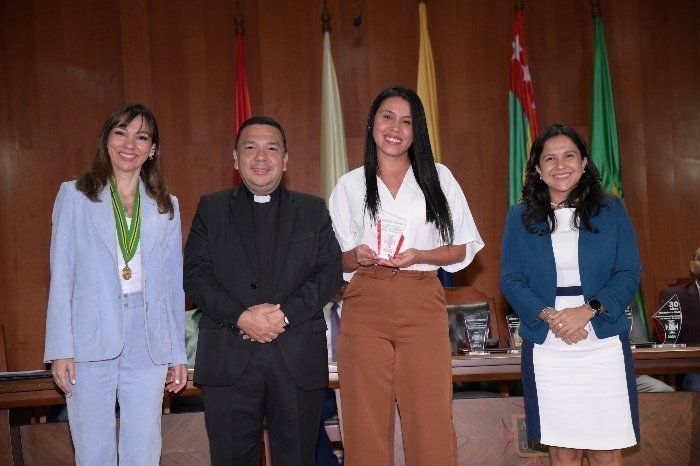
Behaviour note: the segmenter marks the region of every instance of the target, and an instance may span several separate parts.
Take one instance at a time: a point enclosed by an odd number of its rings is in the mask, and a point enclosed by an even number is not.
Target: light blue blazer
[[[611,196],[605,198],[605,204],[590,223],[600,231],[596,233],[579,229],[578,252],[579,268],[584,298],[588,300],[596,298],[605,306],[606,312],[592,319],[592,324],[597,336],[601,339],[629,332],[629,320],[624,312],[638,290],[641,272],[641,266],[635,233],[627,212],[619,199]],[[526,340],[540,344],[545,341],[548,331],[548,325],[536,316],[546,307],[555,305],[557,279],[551,234],[528,233],[521,219],[526,207],[524,202],[511,207],[508,212],[502,245],[500,283],[502,292],[514,310],[521,318],[520,335]]]
[[[108,185],[100,194],[100,202],[93,202],[75,188],[75,181],[62,183],[55,202],[52,218],[53,223],[50,254],[51,274],[47,316],[44,361],[48,362],[61,358],[72,358],[77,362],[108,360],[117,357],[124,347],[125,331],[121,284],[116,262],[120,251],[116,236],[115,222]],[[142,281],[148,349],[154,364],[186,364],[184,328],[185,304],[182,282],[183,270],[180,214],[177,199],[172,197],[176,213],[171,221],[168,214],[159,214],[155,200],[148,196],[144,184],[140,181],[142,226],[140,240],[142,260]]]

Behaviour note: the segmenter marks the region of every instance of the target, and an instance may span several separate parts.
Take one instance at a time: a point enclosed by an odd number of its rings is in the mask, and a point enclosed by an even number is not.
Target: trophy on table
[[[511,352],[518,352],[521,350],[523,341],[519,334],[519,329],[521,321],[519,315],[513,313],[506,316],[506,320],[507,324],[509,345],[511,349]]]
[[[489,354],[485,352],[486,341],[488,337],[489,323],[489,313],[488,309],[482,309],[474,312],[468,313],[464,315],[466,340],[468,352],[469,355]]]
[[[686,345],[682,343],[676,343],[680,334],[682,322],[682,313],[680,303],[677,295],[673,295],[667,302],[663,304],[659,310],[653,315],[654,325],[659,337],[660,344],[654,345],[654,347],[664,348],[685,347]]]
[[[634,327],[634,321],[632,313],[631,306],[627,306],[624,312],[630,322],[630,332],[629,330],[630,336]]]

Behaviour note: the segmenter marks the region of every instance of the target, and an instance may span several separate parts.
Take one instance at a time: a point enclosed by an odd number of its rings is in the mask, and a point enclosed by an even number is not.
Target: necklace
[[[555,210],[566,207],[568,207],[567,201],[563,201],[559,203],[556,203],[550,202],[550,206]]]

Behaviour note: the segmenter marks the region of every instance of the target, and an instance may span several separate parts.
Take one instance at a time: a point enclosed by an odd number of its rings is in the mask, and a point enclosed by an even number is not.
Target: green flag
[[[620,171],[619,150],[613,94],[602,20],[597,15],[594,20],[595,32],[595,47],[593,81],[593,91],[592,114],[590,137],[591,155],[592,159],[600,171],[604,190],[618,196],[622,196],[622,187]]]
[[[592,116],[590,130],[590,148],[591,158],[600,171],[603,188],[606,192],[622,197],[623,195],[620,165],[619,148],[612,85],[606,49],[604,31],[601,16],[594,16],[595,46],[593,80]],[[635,302],[648,339],[648,329],[646,315],[640,288],[638,289],[635,298]]]

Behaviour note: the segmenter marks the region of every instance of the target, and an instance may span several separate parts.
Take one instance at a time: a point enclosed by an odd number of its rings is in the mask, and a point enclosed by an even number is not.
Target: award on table
[[[486,354],[485,349],[486,341],[488,336],[489,324],[489,314],[488,309],[484,310],[479,310],[475,312],[464,315],[466,339],[468,354],[472,355],[479,354]]]
[[[519,334],[520,320],[519,316],[515,312],[506,316],[507,325],[508,329],[508,333],[509,345],[512,350],[520,351],[522,346],[522,339]]]
[[[403,233],[407,224],[407,220],[389,212],[382,210],[376,224],[377,232],[377,253],[380,258],[392,258],[399,253],[404,239]]]
[[[630,329],[629,333],[631,336],[634,326],[634,321],[632,313],[631,306],[627,306],[624,312],[630,322]]]
[[[654,325],[659,337],[660,344],[655,345],[655,347],[671,348],[676,347],[684,347],[687,345],[676,343],[680,334],[682,322],[682,313],[680,303],[677,295],[673,295],[667,302],[663,304],[659,310],[652,316],[654,320]]]

